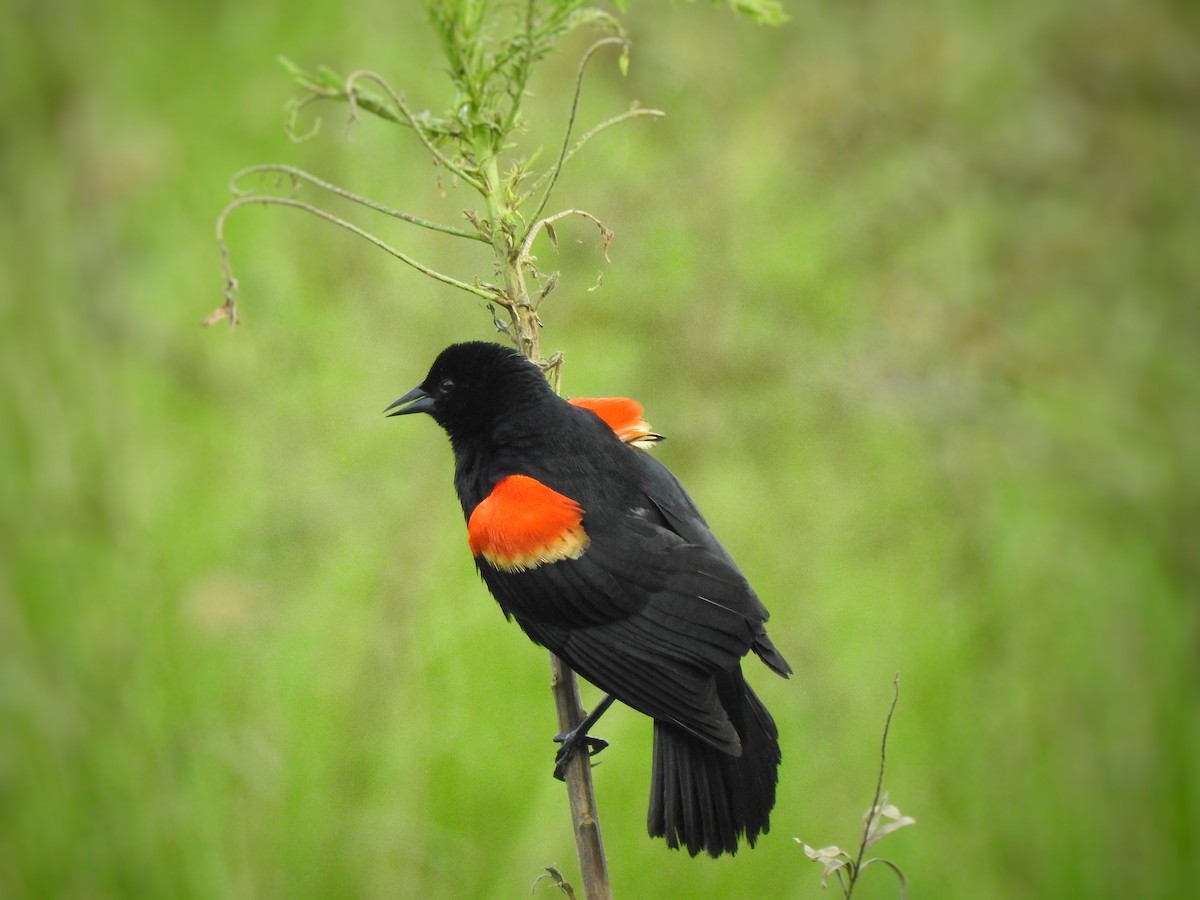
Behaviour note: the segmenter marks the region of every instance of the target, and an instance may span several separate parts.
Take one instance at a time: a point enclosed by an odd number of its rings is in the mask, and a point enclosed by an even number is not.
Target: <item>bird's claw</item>
[[[577,753],[583,751],[590,758],[605,749],[609,745],[606,740],[585,733],[581,733],[577,730],[563,733],[554,736],[553,740],[561,745],[556,753],[555,762],[554,777],[561,781],[565,781],[565,771],[572,757]]]

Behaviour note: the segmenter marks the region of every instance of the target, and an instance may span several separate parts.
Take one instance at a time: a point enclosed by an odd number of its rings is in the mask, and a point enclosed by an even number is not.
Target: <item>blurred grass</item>
[[[904,867],[917,897],[1179,897],[1200,879],[1200,666],[1197,402],[1200,398],[1200,56],[1196,14],[1179,3],[846,4],[790,3],[791,25],[771,32],[710,8],[639,4],[628,15],[636,49],[628,79],[597,67],[586,111],[609,115],[635,98],[670,114],[599,138],[561,181],[559,202],[593,209],[618,233],[606,266],[587,227],[560,230],[564,282],[546,309],[548,347],[565,349],[570,393],[635,395],[670,441],[662,448],[773,611],[773,635],[799,670],[791,682],[751,675],[783,729],[785,760],[773,833],[754,851],[716,862],[670,854],[643,836],[650,728],[631,712],[611,713],[597,786],[617,896],[821,896],[818,871],[791,841],[852,844],[871,793],[892,673],[903,675],[886,780],[894,802],[919,821],[877,848]],[[544,656],[503,621],[469,565],[444,440],[429,423],[385,423],[379,414],[450,340],[489,336],[489,318],[474,305],[315,222],[278,210],[243,210],[229,228],[247,324],[232,334],[195,327],[221,297],[212,225],[233,170],[265,159],[293,162],[415,213],[450,219],[468,202],[458,189],[439,199],[427,164],[403,133],[365,122],[345,141],[342,111],[329,107],[318,139],[291,146],[279,127],[290,88],[273,58],[382,70],[420,106],[444,102],[439,66],[417,5],[254,4],[18,3],[2,36],[0,334],[0,895],[7,897],[503,897],[523,895],[545,864],[575,871],[563,795],[548,773],[552,716]],[[576,59],[555,57],[536,85],[531,140],[553,145]],[[427,235],[389,234],[440,266],[486,277],[487,261]],[[863,898],[895,896],[884,871],[863,879]]]

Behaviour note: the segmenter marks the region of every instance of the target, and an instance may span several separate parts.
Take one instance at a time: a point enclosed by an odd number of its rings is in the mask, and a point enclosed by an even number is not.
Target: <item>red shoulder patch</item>
[[[582,526],[583,511],[575,501],[557,492],[533,478],[523,475],[510,475],[500,480],[489,495],[472,511],[468,521],[468,541],[473,556],[482,558],[499,570],[516,572],[563,560],[580,558],[591,540]]]
[[[576,398],[569,401],[573,405],[590,410],[602,419],[622,441],[645,449],[663,437],[652,432],[650,426],[643,418],[643,406],[629,398],[611,397],[613,398]]]

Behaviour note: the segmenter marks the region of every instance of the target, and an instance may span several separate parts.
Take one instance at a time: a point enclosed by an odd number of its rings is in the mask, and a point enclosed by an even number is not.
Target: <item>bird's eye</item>
[[[454,388],[454,381],[449,378],[443,378],[439,384],[438,389],[439,394],[446,395]]]

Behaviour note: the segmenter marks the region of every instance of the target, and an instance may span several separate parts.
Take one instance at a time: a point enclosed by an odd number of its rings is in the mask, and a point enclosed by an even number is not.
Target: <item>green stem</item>
[[[232,212],[246,205],[271,205],[297,208],[349,231],[361,237],[430,278],[488,300],[495,300],[494,293],[485,288],[459,280],[433,269],[387,243],[370,232],[350,222],[312,205],[295,199],[265,195],[247,195],[230,202],[222,211],[217,220],[216,231],[218,243],[222,250],[222,258],[226,268],[227,283],[235,283],[228,268],[224,236],[224,223]]]
[[[520,256],[512,230],[507,224],[517,213],[505,200],[497,157],[492,151],[481,158],[480,168],[484,176],[484,196],[488,212],[491,240],[497,265],[502,271],[506,297],[503,304],[509,313],[512,323],[512,335],[521,353],[540,364],[542,360],[539,344],[540,323],[534,305],[530,299]]]
[[[476,144],[483,178],[491,239],[497,264],[504,274],[505,298],[496,300],[507,308],[512,322],[511,334],[523,355],[544,367],[539,347],[540,322],[526,286],[523,267],[525,258],[514,231],[505,225],[517,212],[505,198],[494,148],[488,146],[483,154]],[[576,754],[567,766],[565,778],[585,900],[612,900],[612,891],[607,869],[589,761],[585,754]],[[564,733],[576,727],[585,717],[575,673],[554,655],[550,654],[551,684],[559,730]],[[557,392],[562,358],[557,355],[549,366],[552,384]]]

